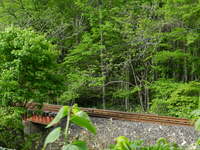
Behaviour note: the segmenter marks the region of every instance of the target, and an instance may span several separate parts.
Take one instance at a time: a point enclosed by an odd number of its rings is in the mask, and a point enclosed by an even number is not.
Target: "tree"
[[[55,46],[50,43],[50,41],[46,40],[44,36],[38,34],[29,29],[23,29],[11,27],[12,28],[6,28],[5,31],[0,32],[0,59],[1,57],[0,64],[0,95],[1,105],[5,106],[12,105],[18,103],[26,104],[26,102],[31,101],[43,102],[46,101],[53,101],[60,92],[62,83],[60,75],[56,72],[57,66],[57,59],[58,53],[54,50]]]
[[[180,0],[176,1],[172,0],[165,1],[161,0],[126,0],[112,0],[108,1],[96,0],[74,0],[73,2],[69,0],[47,1],[43,0],[39,1],[19,0],[12,1],[8,0],[3,0],[0,6],[0,19],[2,23],[1,28],[9,24],[22,27],[22,28],[31,27],[36,31],[42,33],[46,33],[47,37],[57,44],[60,52],[58,60],[60,66],[59,71],[64,77],[64,82],[65,88],[59,100],[63,103],[74,102],[78,103],[82,106],[112,107],[123,110],[137,110],[137,107],[144,111],[148,111],[156,95],[151,87],[161,79],[174,80],[174,87],[176,87],[176,83],[187,83],[191,81],[198,81],[200,76],[199,45],[199,12],[200,4],[198,0]]]

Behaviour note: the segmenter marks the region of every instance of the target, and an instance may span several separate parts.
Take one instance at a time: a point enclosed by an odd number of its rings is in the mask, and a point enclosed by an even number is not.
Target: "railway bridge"
[[[133,140],[137,140],[142,139],[147,144],[152,144],[156,142],[159,138],[163,137],[171,142],[175,142],[180,145],[184,146],[193,144],[198,139],[199,133],[195,131],[192,124],[190,120],[187,119],[147,114],[132,113],[116,111],[98,109],[88,108],[80,108],[88,113],[97,129],[97,135],[93,135],[81,128],[74,125],[71,126],[71,138],[74,139],[74,138],[87,141],[91,150],[97,150],[97,148],[101,150],[105,148],[109,145],[114,143],[114,139],[119,136],[125,136]],[[62,106],[58,105],[44,104],[41,109],[42,113],[38,114],[33,113],[32,115],[24,118],[25,129],[26,133],[30,133],[39,132],[43,133],[48,132],[46,128],[43,128],[50,122],[51,122],[59,110]],[[62,138],[55,143],[49,146],[49,150],[58,150]],[[30,111],[33,111],[37,110],[36,105],[32,103],[27,106]]]

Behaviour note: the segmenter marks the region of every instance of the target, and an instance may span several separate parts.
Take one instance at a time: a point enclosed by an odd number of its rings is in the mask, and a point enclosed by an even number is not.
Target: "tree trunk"
[[[129,83],[128,85],[129,79],[129,70],[128,63],[126,63],[125,68],[125,76],[126,80],[125,85],[125,90],[128,91],[129,91]],[[126,111],[129,109],[129,95],[125,97],[125,107]]]
[[[103,82],[102,85],[103,83],[102,90],[102,97],[103,109],[106,109],[106,101],[105,97],[106,93],[106,88],[105,86],[106,74],[104,60],[104,50],[105,49],[101,48],[100,56],[101,62],[101,74],[103,78]],[[101,5],[99,5],[99,17],[100,33],[100,44],[102,47],[103,43],[103,32],[101,27],[102,23],[102,18]]]

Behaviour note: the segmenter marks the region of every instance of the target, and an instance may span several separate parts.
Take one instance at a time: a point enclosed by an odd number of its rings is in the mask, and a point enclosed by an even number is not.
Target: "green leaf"
[[[87,113],[83,111],[78,111],[80,112],[76,112],[75,115],[86,119],[90,121],[90,119]]]
[[[72,144],[64,145],[62,149],[63,150],[88,150],[86,143],[83,141],[74,141]]]
[[[73,113],[75,114],[80,111],[81,111],[77,104],[74,104],[72,110]]]
[[[195,123],[195,129],[199,131],[200,131],[200,119],[198,119]]]
[[[45,128],[48,128],[58,123],[63,117],[67,116],[69,110],[69,106],[63,106],[59,111],[55,118],[49,123],[51,124],[47,124],[49,125]]]
[[[72,122],[77,125],[85,128],[94,134],[96,134],[96,129],[94,125],[93,125],[91,121],[85,118],[78,116],[74,115],[76,116],[74,116],[69,120]]]
[[[86,142],[82,141],[75,141],[71,144],[78,146],[79,148],[79,150],[88,150],[88,148]]]
[[[119,136],[121,137],[117,137],[116,140],[117,144],[116,144],[115,148],[121,150],[130,150],[130,146],[129,148],[130,144],[130,143],[129,139],[123,136]]]
[[[200,110],[198,109],[193,111],[190,113],[194,116],[200,116]]]
[[[59,128],[56,128],[49,133],[45,140],[44,147],[48,146],[47,145],[47,144],[55,142],[59,137],[61,132],[61,127],[57,127]]]
[[[62,148],[62,150],[80,150],[78,146],[71,144],[67,144],[69,145],[64,145]]]

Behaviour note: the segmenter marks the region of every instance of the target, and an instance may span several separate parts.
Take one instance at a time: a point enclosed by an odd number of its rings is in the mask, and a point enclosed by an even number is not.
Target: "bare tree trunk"
[[[78,16],[76,16],[75,21],[75,33],[78,33],[79,28],[79,25]],[[75,38],[76,38],[76,44],[78,44],[78,34],[77,34]]]
[[[188,80],[188,76],[187,63],[187,58],[185,56],[184,61],[184,81],[187,82]],[[186,54],[186,51],[185,52]]]
[[[138,94],[140,102],[141,107],[144,112],[145,110],[143,100],[142,92],[142,88],[139,92],[138,90]],[[140,89],[142,87],[140,83]]]
[[[148,111],[149,109],[149,88],[147,87],[145,87],[145,99],[146,103],[145,108],[146,106],[145,110]]]
[[[145,110],[144,107],[142,93],[142,89],[141,88],[142,88],[141,81],[139,81],[139,78],[138,78],[132,65],[133,64],[130,64],[132,71],[135,83],[137,87],[139,87],[141,90],[138,90],[138,95],[141,107],[143,111]]]
[[[145,82],[144,87],[145,85],[144,90],[145,105],[145,110],[148,111],[149,107],[149,91],[148,86]],[[147,77],[148,73],[147,75],[148,71],[146,68],[144,75],[146,76],[144,77],[147,82],[148,79],[148,75]],[[146,66],[146,65],[145,64],[145,66]]]
[[[106,93],[106,85],[105,87],[106,74],[104,60],[104,50],[105,49],[101,48],[100,56],[101,60],[101,74],[103,78],[103,82],[102,85],[103,83],[102,90],[102,97],[103,109],[106,109],[106,101],[105,97]],[[99,23],[99,25],[102,25],[102,15],[101,8],[101,4],[99,4],[99,20],[100,18]],[[100,36],[100,43],[102,47],[103,44],[103,32],[101,26],[100,29],[100,33],[101,31]]]
[[[126,63],[125,68],[125,76],[127,83],[126,81],[125,84],[125,90],[128,91],[129,91],[129,84],[127,82],[129,82],[129,70],[128,63]],[[129,96],[126,96],[125,99],[125,109],[128,110],[129,108]]]

